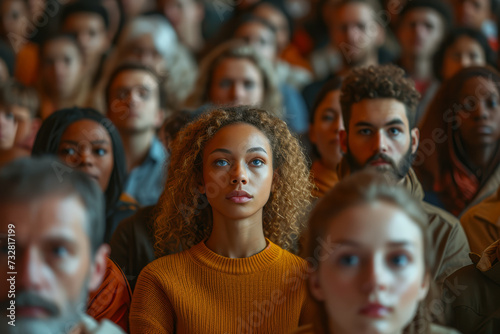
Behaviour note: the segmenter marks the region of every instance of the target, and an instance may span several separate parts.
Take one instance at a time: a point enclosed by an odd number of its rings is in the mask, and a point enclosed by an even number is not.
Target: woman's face
[[[43,51],[41,68],[42,74],[46,81],[47,87],[50,93],[61,98],[70,97],[75,94],[81,79],[83,71],[83,58],[76,44],[69,40],[62,38],[50,41],[44,46]]]
[[[458,114],[458,130],[466,148],[473,149],[476,147],[481,150],[486,145],[497,144],[500,139],[500,96],[496,86],[492,80],[481,77],[474,77],[465,81],[460,92],[459,97],[460,104],[464,107]]]
[[[203,151],[203,183],[200,187],[200,191],[206,195],[212,209],[214,219],[219,218],[235,220],[248,219],[262,219],[262,211],[269,198],[273,181],[273,163],[271,146],[266,135],[253,126],[245,123],[238,123],[226,126],[219,130],[213,138],[207,142]]]
[[[280,52],[284,50],[287,46],[289,42],[290,38],[290,30],[288,22],[286,16],[280,10],[268,3],[263,3],[256,8],[253,12],[253,14],[266,20],[273,25],[276,30],[276,38],[277,46]]]
[[[244,58],[225,58],[215,68],[209,90],[209,102],[220,105],[238,106],[245,105],[262,105],[264,98],[264,80],[262,75],[258,68],[249,60]]]
[[[426,296],[428,289],[428,278],[425,272],[423,236],[420,227],[399,208],[387,202],[377,201],[368,204],[364,203],[349,207],[330,220],[325,238],[335,246],[330,249],[321,249],[318,269],[311,274],[309,285],[314,298],[324,303],[331,332],[336,333],[399,333],[413,318],[417,310],[418,303]]]
[[[319,105],[315,112],[314,119],[314,123],[310,126],[309,133],[310,140],[316,147],[321,157],[323,164],[329,168],[334,170],[342,157],[342,152],[340,146],[339,132],[344,129],[344,127],[340,103],[340,90],[334,90],[327,94]]]
[[[14,41],[21,39],[23,40],[29,37],[25,35],[29,31],[28,26],[30,23],[28,15],[28,9],[24,1],[20,0],[8,0],[6,1],[2,1],[0,5],[1,6],[0,11],[2,14],[1,20],[2,24],[2,29],[5,34],[6,39]],[[12,44],[18,47],[17,42]]]
[[[473,66],[481,66],[486,65],[486,56],[482,47],[476,40],[468,36],[462,36],[457,39],[445,52],[442,72],[444,80],[451,78],[455,74],[463,68]]]
[[[66,128],[61,138],[58,150],[58,156],[66,165],[79,170],[87,174],[97,181],[104,193],[108,187],[114,164],[113,148],[111,138],[108,132],[102,125],[95,121],[87,119],[84,119],[73,123]]]

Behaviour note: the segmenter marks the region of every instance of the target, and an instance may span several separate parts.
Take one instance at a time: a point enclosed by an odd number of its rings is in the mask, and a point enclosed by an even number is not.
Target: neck
[[[481,169],[485,169],[490,163],[493,158],[495,153],[497,150],[497,143],[492,144],[488,145],[480,145],[471,147],[467,147],[464,142],[464,147],[466,154],[468,162],[467,164],[474,168]]]
[[[154,131],[131,132],[124,130],[120,130],[120,133],[124,148],[126,156],[127,172],[129,172],[136,167],[142,164],[146,158],[151,147],[154,136]]]
[[[267,245],[264,235],[262,217],[262,212],[253,216],[260,216],[258,217],[253,217],[242,220],[232,220],[221,216],[214,212],[214,218],[212,231],[210,236],[205,243],[208,248],[219,255],[230,258],[244,258],[249,257],[258,253],[265,249]]]
[[[400,61],[402,66],[413,79],[422,80],[429,80],[432,76],[431,62],[427,59],[423,57],[417,57],[412,55],[408,55],[402,57]]]

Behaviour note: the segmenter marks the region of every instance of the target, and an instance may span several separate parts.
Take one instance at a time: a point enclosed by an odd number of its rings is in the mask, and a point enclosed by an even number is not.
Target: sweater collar
[[[248,258],[228,258],[215,253],[206,246],[205,241],[203,241],[189,249],[188,253],[195,262],[205,267],[227,274],[240,275],[250,274],[265,270],[277,261],[283,254],[284,250],[266,238],[268,245],[264,250]]]

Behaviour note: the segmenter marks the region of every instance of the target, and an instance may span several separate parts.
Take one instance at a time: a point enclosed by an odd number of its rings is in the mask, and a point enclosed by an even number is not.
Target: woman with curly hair
[[[157,257],[183,250],[183,252],[162,257],[148,265],[141,273],[135,289],[130,319],[131,333],[240,333],[253,331],[271,333],[291,333],[303,320],[306,292],[303,278],[306,262],[289,252],[295,250],[304,225],[303,217],[309,207],[312,185],[309,180],[304,155],[298,142],[291,134],[284,122],[262,110],[245,107],[214,109],[188,125],[172,143],[172,154],[166,186],[158,204],[159,210],[155,223],[156,253]]]

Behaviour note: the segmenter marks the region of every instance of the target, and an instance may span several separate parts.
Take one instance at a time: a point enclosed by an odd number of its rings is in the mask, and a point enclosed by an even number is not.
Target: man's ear
[[[103,280],[106,271],[107,265],[108,257],[110,253],[110,246],[107,244],[102,244],[96,252],[94,256],[94,261],[91,267],[90,277],[89,282],[89,291],[93,291],[97,289],[101,284]]]
[[[342,151],[344,154],[347,153],[347,147],[348,147],[347,143],[348,135],[345,129],[343,129],[339,131],[340,146]]]
[[[411,148],[412,154],[415,154],[417,151],[419,143],[419,138],[420,136],[419,129],[415,127],[411,131]]]

